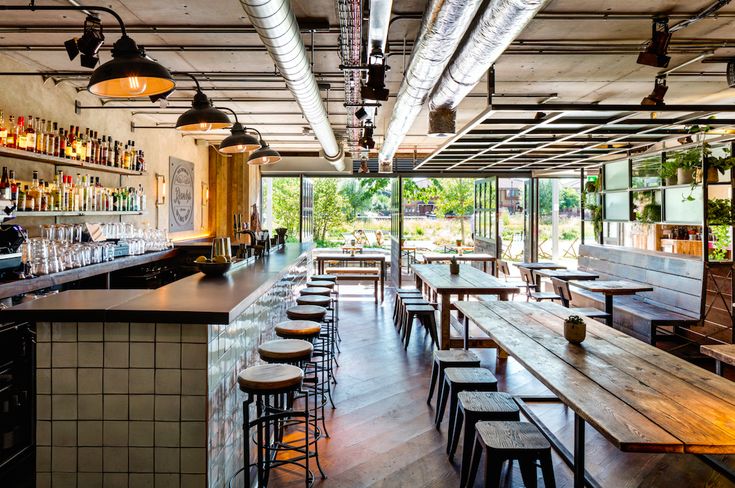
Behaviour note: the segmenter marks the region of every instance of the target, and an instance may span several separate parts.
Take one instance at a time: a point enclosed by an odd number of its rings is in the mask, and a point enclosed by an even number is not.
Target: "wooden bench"
[[[339,279],[339,275],[349,274],[354,275],[372,275],[379,276],[380,272],[380,268],[376,267],[327,267],[326,270],[327,274],[331,274],[337,276]]]
[[[375,303],[378,303],[380,277],[378,269],[378,273],[344,273],[331,270],[330,274],[334,274],[337,278],[337,282],[346,281],[369,281],[373,282],[374,288]],[[352,270],[360,270],[367,269],[369,268],[348,268]]]
[[[722,377],[722,362],[731,366],[735,366],[735,344],[719,344],[717,345],[702,345],[700,348],[700,352],[705,355],[714,358],[716,362],[716,373]]]
[[[701,322],[703,304],[702,299],[703,264],[700,260],[654,252],[608,246],[581,245],[579,250],[578,269],[599,274],[601,280],[629,280],[652,286],[654,291],[631,296],[616,297],[614,308],[614,326],[628,334],[654,345],[659,337],[665,337],[659,328],[670,326],[673,333],[678,333],[681,328],[694,326]],[[590,307],[603,308],[604,299],[602,295],[571,287],[573,306],[578,307]]]

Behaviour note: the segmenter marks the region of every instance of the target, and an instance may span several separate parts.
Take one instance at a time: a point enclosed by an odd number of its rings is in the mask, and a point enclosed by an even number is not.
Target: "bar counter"
[[[221,278],[209,278],[199,273],[154,290],[72,290],[25,303],[1,312],[6,320],[35,322],[37,334],[36,359],[36,456],[37,486],[150,486],[223,487],[243,464],[242,399],[236,380],[239,371],[258,362],[257,345],[274,338],[274,325],[285,318],[285,311],[293,302],[295,288],[303,286],[311,261],[311,244],[292,244]]]

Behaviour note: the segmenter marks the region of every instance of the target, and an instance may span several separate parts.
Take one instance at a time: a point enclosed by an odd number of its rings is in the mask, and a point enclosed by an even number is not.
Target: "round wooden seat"
[[[297,388],[301,385],[304,374],[302,369],[295,366],[283,364],[264,364],[250,367],[246,369],[238,375],[238,383],[241,390],[245,392],[265,393],[271,391],[279,391],[293,388]]]
[[[427,303],[415,303],[417,304],[410,303],[406,304],[405,310],[409,313],[423,314],[432,313],[436,312],[436,309],[431,305]]]
[[[333,289],[335,285],[335,282],[324,280],[313,280],[308,283],[308,287],[323,287],[331,289]]]
[[[303,288],[300,292],[301,296],[313,295],[317,295],[330,296],[332,291],[328,288],[322,287],[314,287],[308,286],[310,287]]]
[[[315,305],[324,307],[328,307],[331,303],[331,298],[325,296],[319,295],[307,295],[305,296],[297,297],[296,301],[298,305]]]
[[[296,305],[296,306],[289,308],[286,313],[288,318],[294,320],[312,320],[319,321],[323,320],[327,313],[327,309],[323,307],[314,305]]]
[[[313,275],[311,276],[311,280],[317,281],[329,281],[334,283],[337,279],[337,275],[323,274],[319,274],[317,275]]]
[[[470,351],[458,349],[452,350],[438,350],[434,351],[434,361],[444,364],[449,363],[475,363],[479,366],[480,361],[477,355]]]
[[[279,323],[275,327],[275,333],[280,337],[288,337],[292,338],[299,337],[310,337],[317,336],[321,331],[321,325],[317,322],[305,320],[290,320]]]
[[[497,380],[493,374],[488,370],[484,368],[447,368],[445,371],[445,381],[462,385],[497,384]]]
[[[261,359],[268,361],[282,361],[287,362],[305,360],[309,360],[313,351],[313,346],[310,342],[298,339],[281,339],[266,342],[260,345],[258,349]]]

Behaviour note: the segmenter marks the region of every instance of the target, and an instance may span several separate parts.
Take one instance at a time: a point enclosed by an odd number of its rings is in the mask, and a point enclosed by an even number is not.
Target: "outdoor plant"
[[[583,195],[584,207],[589,210],[592,218],[593,228],[596,240],[603,230],[602,206],[600,202],[598,184],[599,186],[599,179],[596,184],[589,180],[585,186],[585,191]],[[594,191],[586,191],[591,189]]]
[[[575,315],[570,315],[564,322],[564,336],[571,344],[580,344],[586,337],[586,324],[582,317]]]
[[[712,260],[719,261],[726,259],[728,250],[732,241],[730,233],[730,228],[733,221],[732,202],[728,199],[713,199],[708,201],[707,210],[711,233],[714,238],[713,247],[710,251],[710,257]]]
[[[708,220],[709,224],[714,226],[719,225],[730,226],[733,220],[732,213],[732,202],[728,199],[712,199],[708,201],[707,211],[708,209]]]
[[[731,155],[731,152],[729,148],[722,148],[726,155],[727,156],[719,157],[708,155],[708,166],[717,170],[720,174],[724,175],[728,170],[732,169],[735,164],[735,157]]]
[[[667,185],[676,184],[676,179],[678,167],[677,162],[673,159],[667,158],[663,163],[660,168],[659,173],[660,178],[665,181]]]
[[[649,203],[644,206],[641,212],[638,216],[638,220],[642,223],[649,224],[659,222],[661,221],[661,205],[654,203]]]

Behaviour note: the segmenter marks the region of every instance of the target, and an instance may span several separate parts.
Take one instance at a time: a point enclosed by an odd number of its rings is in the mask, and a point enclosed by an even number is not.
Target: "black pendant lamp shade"
[[[248,160],[248,165],[270,165],[278,162],[282,159],[279,153],[273,149],[261,139],[260,143],[261,147],[250,154]]]
[[[102,97],[117,98],[128,98],[147,97],[171,91],[175,88],[175,83],[170,72],[166,68],[146,57],[143,49],[138,47],[134,40],[124,34],[114,45],[112,51],[112,59],[97,68],[92,74],[88,86],[88,90],[95,95]]]
[[[213,106],[212,101],[198,88],[192,103],[192,108],[183,113],[178,119],[176,123],[176,129],[183,132],[194,131],[207,131],[227,128],[232,126],[228,115]]]
[[[240,123],[236,122],[232,127],[231,131],[231,135],[224,139],[220,144],[219,151],[226,154],[235,154],[248,152],[252,152],[260,148],[261,146],[258,140],[255,136],[248,134]]]

